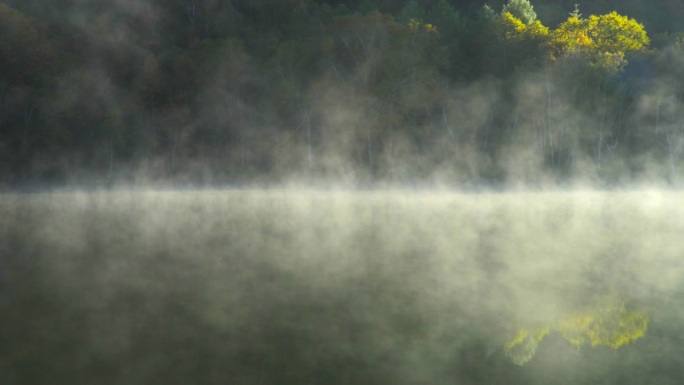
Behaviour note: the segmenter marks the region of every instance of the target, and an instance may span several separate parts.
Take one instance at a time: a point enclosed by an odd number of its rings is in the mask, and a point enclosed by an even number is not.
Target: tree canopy
[[[648,47],[650,40],[642,24],[632,19],[614,12],[599,16],[593,15],[586,19],[575,13],[566,21],[561,24],[551,35],[552,54],[554,58],[570,55],[582,55],[593,65],[603,68],[615,70],[621,69],[627,64],[626,55],[644,50]]]
[[[503,7],[502,14],[510,13],[514,17],[522,21],[523,23],[528,25],[532,23],[537,20],[537,15],[532,5],[529,0],[509,0]]]

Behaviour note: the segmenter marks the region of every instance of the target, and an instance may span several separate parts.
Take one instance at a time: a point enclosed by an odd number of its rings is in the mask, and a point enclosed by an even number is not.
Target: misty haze
[[[3,367],[4,383],[106,383],[119,384],[180,383],[445,383],[649,383],[676,383],[684,351],[680,342],[684,267],[681,249],[683,195],[656,191],[475,194],[415,192],[267,191],[204,191],[186,192],[123,192],[5,195],[1,202]],[[588,316],[593,326],[580,326]]]
[[[684,165],[684,9],[678,0],[598,0],[580,4],[567,0],[261,0],[0,0],[0,384],[71,384],[679,384],[684,376],[684,300],[684,199],[681,170]]]

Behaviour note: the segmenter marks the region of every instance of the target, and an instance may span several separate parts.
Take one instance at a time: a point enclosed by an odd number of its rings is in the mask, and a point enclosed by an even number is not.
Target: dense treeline
[[[593,1],[576,9],[573,1],[538,1],[516,0],[491,2],[455,0],[369,1],[278,0],[262,1],[172,0],[82,2],[71,0],[2,0],[0,4],[0,182],[3,186],[162,182],[224,183],[267,182],[295,178],[357,182],[439,182],[462,185],[519,183],[530,184],[567,182],[620,183],[640,180],[677,182],[684,136],[679,107],[684,94],[681,72],[684,47],[679,36],[684,8],[677,0]]]

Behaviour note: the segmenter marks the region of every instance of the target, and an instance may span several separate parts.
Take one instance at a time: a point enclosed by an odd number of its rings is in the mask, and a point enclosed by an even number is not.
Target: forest
[[[0,0],[0,189],[117,185],[266,185],[295,181],[365,185],[530,186],[567,185],[621,186],[636,183],[678,184],[684,157],[684,121],[680,106],[684,97],[684,56],[683,3],[673,0],[588,1],[542,0],[475,1],[471,0],[258,0],[119,0],[86,2],[77,0]]]

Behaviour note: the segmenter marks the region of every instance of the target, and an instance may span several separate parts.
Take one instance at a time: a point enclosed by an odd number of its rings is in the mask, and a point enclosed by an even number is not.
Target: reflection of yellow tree
[[[550,331],[549,327],[543,327],[533,331],[525,329],[520,329],[514,338],[504,344],[504,349],[506,356],[518,365],[522,365],[531,359],[535,353],[538,345]]]
[[[559,332],[568,342],[577,347],[582,346],[588,342],[592,346],[603,346],[616,349],[644,336],[648,328],[648,316],[638,311],[628,309],[623,301],[618,300],[603,301],[587,310],[575,313],[557,322],[551,327],[545,326],[534,330],[520,329],[515,336],[504,344],[504,351],[507,357],[517,364],[522,365],[530,360],[534,355],[538,344],[553,330]]]

